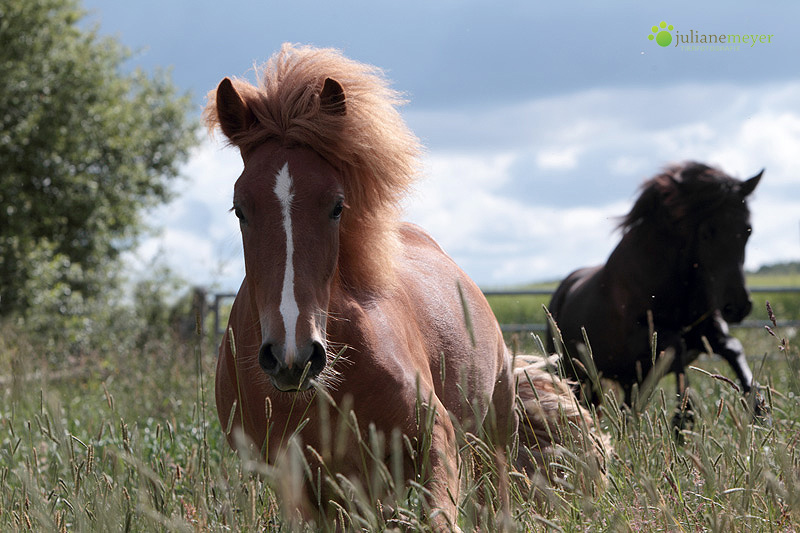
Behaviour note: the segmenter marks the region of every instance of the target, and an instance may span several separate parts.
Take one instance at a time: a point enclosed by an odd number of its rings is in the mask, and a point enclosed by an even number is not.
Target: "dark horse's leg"
[[[705,338],[713,351],[727,361],[736,374],[744,394],[749,396],[754,419],[768,415],[769,408],[760,392],[758,383],[754,381],[752,372],[746,360],[746,354],[740,341],[729,334],[729,329],[727,324],[718,312],[696,327],[697,331],[692,331],[687,341],[692,344],[692,348],[702,351],[707,351],[702,342],[702,338]]]
[[[689,386],[688,377],[682,364],[680,370],[675,371],[676,382],[677,404],[675,412],[672,419],[672,425],[675,431],[676,437],[680,442],[681,438],[680,433],[683,429],[691,428],[694,422],[694,413],[691,399],[688,394],[688,388]]]
[[[675,376],[676,382],[676,398],[677,404],[671,421],[677,441],[682,442],[681,430],[692,428],[694,420],[694,409],[688,392],[689,386],[689,381],[685,366],[691,361],[692,352],[688,350],[685,340],[679,332],[664,332],[659,341],[659,353],[671,352],[673,357],[670,369]]]
[[[623,390],[624,396],[624,404],[633,409],[634,404],[633,391],[633,383],[629,383],[620,383]]]

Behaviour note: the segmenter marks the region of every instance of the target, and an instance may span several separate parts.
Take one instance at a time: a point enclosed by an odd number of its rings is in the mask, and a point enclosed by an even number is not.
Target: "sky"
[[[800,40],[795,35],[800,3],[788,0],[759,3],[735,0],[698,2],[679,0],[658,4],[638,1],[504,2],[442,0],[306,2],[173,0],[127,2],[86,0],[84,26],[117,38],[134,52],[125,68],[169,68],[175,85],[191,94],[198,117],[207,93],[226,75],[255,79],[254,67],[264,62],[286,42],[338,48],[353,59],[379,66],[407,100],[402,116],[426,147],[421,180],[404,205],[406,219],[422,225],[481,287],[492,289],[561,278],[578,267],[604,262],[620,238],[615,221],[631,207],[641,183],[672,161],[698,160],[718,167],[741,180],[767,169],[750,203],[755,231],[747,249],[746,267],[800,259],[800,101]],[[237,289],[244,272],[238,224],[230,209],[233,184],[243,168],[238,152],[201,132],[202,142],[191,154],[175,187],[176,200],[148,214],[154,228],[127,259],[132,270],[145,273],[156,263],[165,263],[189,282],[224,291]],[[704,35],[748,35],[747,43],[726,47],[683,44]],[[647,38],[667,30],[673,41],[666,48]],[[663,20],[668,27],[653,31]]]

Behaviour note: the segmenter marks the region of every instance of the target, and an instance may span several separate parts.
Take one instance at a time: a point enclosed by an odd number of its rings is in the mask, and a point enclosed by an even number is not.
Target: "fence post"
[[[221,297],[222,296],[218,293],[214,295],[214,300],[212,308],[212,311],[214,315],[214,336],[219,335],[219,322],[220,324],[219,308]]]

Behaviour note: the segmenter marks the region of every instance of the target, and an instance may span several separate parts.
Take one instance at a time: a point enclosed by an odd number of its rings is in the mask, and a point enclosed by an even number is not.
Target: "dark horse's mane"
[[[683,234],[689,231],[710,214],[729,207],[733,209],[745,209],[741,192],[741,182],[729,176],[719,169],[691,161],[667,166],[661,173],[643,183],[640,189],[640,195],[627,215],[622,217],[618,227],[625,234],[633,232],[648,232],[656,228],[660,231],[671,230]]]

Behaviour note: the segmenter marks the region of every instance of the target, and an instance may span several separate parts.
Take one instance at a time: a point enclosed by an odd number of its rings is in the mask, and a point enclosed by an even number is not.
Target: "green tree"
[[[45,301],[63,314],[79,312],[86,302],[113,286],[122,252],[132,247],[144,226],[141,212],[170,198],[170,183],[178,174],[178,167],[197,140],[189,95],[179,93],[166,73],[125,72],[123,66],[130,53],[116,41],[78,27],[84,14],[76,0],[0,0],[0,317],[28,310]]]

